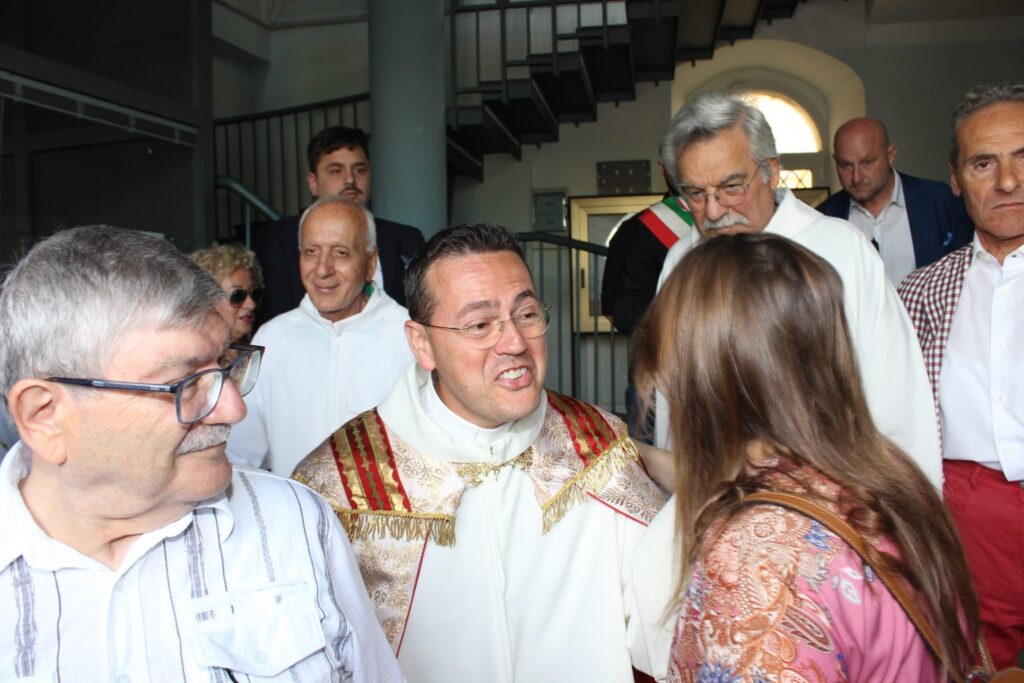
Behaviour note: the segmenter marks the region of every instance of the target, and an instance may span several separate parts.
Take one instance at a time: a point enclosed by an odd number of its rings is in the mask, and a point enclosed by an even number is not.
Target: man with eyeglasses
[[[246,414],[242,398],[257,382],[263,348],[230,344],[229,327],[216,309],[224,294],[219,284],[169,243],[135,232],[106,227],[84,227],[60,232],[36,245],[7,277],[0,298],[0,389],[21,438],[0,465],[0,678],[5,680],[150,681],[325,680],[403,680],[374,616],[345,534],[324,501],[308,489],[265,473],[233,471],[224,453],[228,432]]]
[[[826,217],[797,199],[788,189],[778,188],[780,167],[773,134],[761,111],[737,97],[716,91],[695,97],[677,113],[661,137],[661,158],[673,182],[691,209],[699,232],[706,238],[739,233],[771,232],[791,239],[827,260],[843,279],[846,314],[872,416],[881,431],[909,454],[933,483],[941,489],[942,473],[936,420],[923,358],[905,309],[886,276],[883,262],[871,244],[847,221]],[[664,280],[691,246],[680,242],[668,253],[660,281]],[[663,415],[664,401],[659,401],[657,428],[659,446],[667,442],[667,415]]]
[[[540,301],[514,235],[494,225],[462,225],[437,233],[409,267],[405,286],[411,319],[404,328],[417,361],[380,405],[345,424],[298,466],[295,476],[326,496],[350,534],[379,619],[410,682],[488,681],[633,681],[632,665],[648,669],[643,638],[630,619],[633,610],[629,556],[646,525],[663,503],[663,496],[645,474],[622,421],[592,405],[544,389],[550,307]]]
[[[300,218],[298,268],[306,294],[297,308],[274,318],[259,329],[253,341],[269,349],[261,383],[246,400],[249,413],[233,432],[228,444],[228,456],[235,464],[253,467],[262,466],[281,476],[290,476],[296,464],[339,425],[381,401],[413,360],[402,330],[408,313],[373,282],[377,261],[374,217],[365,208],[346,198],[331,195],[315,202]]]

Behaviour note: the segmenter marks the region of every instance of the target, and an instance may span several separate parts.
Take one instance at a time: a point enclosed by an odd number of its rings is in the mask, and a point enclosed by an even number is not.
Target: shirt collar
[[[380,308],[384,295],[380,289],[371,284],[367,287],[370,291],[366,305],[360,312],[338,321],[331,321],[321,316],[311,300],[308,294],[304,295],[298,308],[322,330],[332,336],[339,336],[353,326],[361,323],[368,318],[374,316]]]
[[[880,218],[882,214],[890,205],[896,205],[905,209],[905,202],[900,174],[892,169],[894,179],[893,186],[889,201],[878,214]],[[871,215],[869,210],[850,196],[850,201],[851,205],[870,215]]]
[[[972,264],[983,262],[998,266],[1000,266],[995,257],[985,250],[979,239],[977,231],[975,231],[972,241]],[[1018,259],[1024,257],[1024,243],[1022,245],[1006,256],[1007,260],[1015,255]],[[1004,259],[1004,264],[1006,263],[1006,259]]]
[[[547,407],[546,394],[542,393],[538,407],[527,416],[498,428],[506,431],[500,436],[485,433],[483,440],[461,441],[459,433],[451,433],[429,415],[423,404],[424,385],[431,382],[431,374],[413,362],[378,409],[379,415],[387,426],[419,452],[435,460],[459,462],[479,462],[500,463],[519,455],[534,442],[540,433]]]
[[[68,566],[103,565],[83,555],[69,546],[48,536],[33,518],[22,497],[19,484],[31,471],[31,454],[20,440],[8,452],[0,465],[0,572],[20,556],[29,556],[32,565],[39,568],[56,570]],[[226,493],[226,491],[199,503],[186,515],[159,528],[141,535],[136,544],[144,544],[153,538],[165,538],[177,535],[186,529],[191,522],[195,511],[206,508],[216,509],[225,514],[224,520],[219,526],[221,543],[229,536],[233,528],[233,520]],[[123,571],[133,563],[127,558],[118,571]],[[129,557],[136,554],[130,551]]]
[[[472,443],[488,450],[493,444],[505,438],[510,430],[512,423],[508,422],[492,429],[486,429],[473,424],[455,413],[442,401],[437,392],[434,381],[427,381],[421,389],[420,396],[424,413],[438,424],[456,443]]]

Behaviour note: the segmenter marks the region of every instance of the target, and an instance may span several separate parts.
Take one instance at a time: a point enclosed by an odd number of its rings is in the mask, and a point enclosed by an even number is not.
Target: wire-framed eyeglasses
[[[704,205],[709,197],[714,197],[715,201],[723,207],[730,208],[741,204],[746,198],[748,189],[761,172],[761,166],[755,166],[755,170],[746,183],[730,182],[714,189],[710,192],[703,188],[699,188],[682,184],[677,188],[678,192],[691,207],[699,207]]]
[[[509,318],[500,320],[490,319],[473,320],[459,327],[454,327],[435,325],[424,322],[419,323],[426,327],[456,332],[469,341],[474,348],[484,350],[496,346],[501,337],[504,323],[510,320],[523,337],[530,339],[542,336],[550,325],[550,312],[552,305],[541,302],[533,302],[517,309]]]
[[[230,348],[239,354],[224,368],[212,368],[200,371],[171,384],[161,384],[126,382],[97,379],[47,377],[48,381],[89,388],[174,394],[177,420],[184,425],[192,424],[205,418],[213,411],[221,395],[225,378],[231,378],[241,396],[248,394],[255,385],[265,347],[231,343]]]

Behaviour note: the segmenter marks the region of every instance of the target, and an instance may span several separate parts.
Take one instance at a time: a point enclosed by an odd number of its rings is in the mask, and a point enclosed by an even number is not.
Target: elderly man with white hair
[[[307,488],[262,472],[233,471],[224,453],[227,433],[246,414],[242,398],[258,379],[262,348],[230,344],[229,327],[216,308],[225,295],[220,285],[170,243],[132,231],[94,225],[60,232],[36,245],[5,280],[0,300],[0,389],[21,438],[0,464],[0,679],[7,681],[148,681],[157,682],[300,681],[402,681],[402,677],[369,604],[348,540],[327,504]]]
[[[796,198],[788,189],[779,189],[780,164],[772,131],[761,111],[738,97],[717,91],[698,95],[676,114],[661,138],[661,158],[672,182],[691,210],[701,239],[737,233],[769,232],[790,238],[826,260],[839,274],[843,282],[845,309],[871,414],[880,430],[911,456],[936,487],[941,487],[942,475],[937,425],[923,358],[907,313],[888,278],[878,253],[854,226],[845,220],[825,217]],[[697,239],[677,242],[668,253],[662,272],[662,282]],[[667,415],[658,414],[659,441],[664,444]]]
[[[234,430],[228,443],[228,457],[236,464],[254,467],[263,466],[282,476],[289,476],[297,463],[341,424],[383,400],[413,359],[403,331],[408,312],[372,283],[377,262],[374,222],[371,212],[346,197],[328,196],[309,206],[299,221],[299,270],[306,293],[298,307],[273,319],[259,329],[252,343],[267,347],[260,384],[245,400],[250,413]]]

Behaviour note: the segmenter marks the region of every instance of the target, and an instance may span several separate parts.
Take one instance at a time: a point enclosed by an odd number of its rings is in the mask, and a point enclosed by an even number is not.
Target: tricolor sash
[[[669,197],[637,214],[637,218],[646,226],[667,249],[671,248],[683,235],[693,229],[694,221],[691,214],[679,198],[674,196]]]

